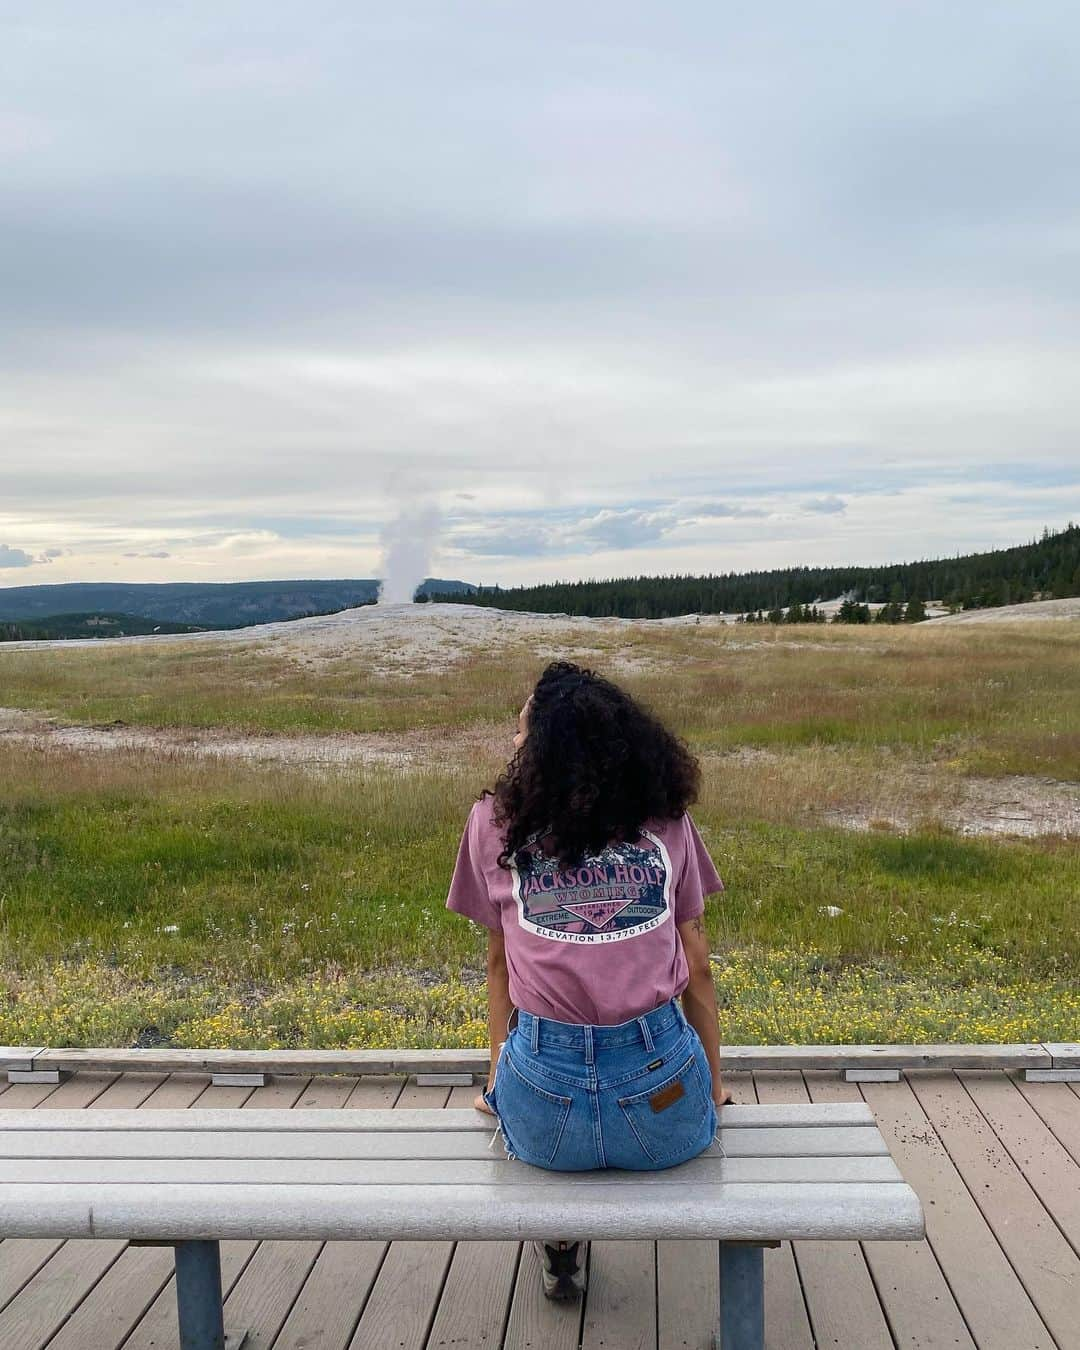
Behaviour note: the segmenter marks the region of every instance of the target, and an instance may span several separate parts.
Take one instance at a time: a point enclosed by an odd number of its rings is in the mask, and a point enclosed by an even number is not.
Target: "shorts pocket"
[[[539,1166],[548,1166],[556,1154],[571,1107],[572,1098],[548,1090],[526,1076],[515,1064],[505,1047],[498,1063],[493,1093],[494,1105],[508,1151],[512,1156]]]
[[[660,1163],[681,1160],[683,1156],[693,1156],[696,1148],[704,1149],[712,1137],[703,1139],[711,1102],[711,1092],[706,1090],[701,1069],[695,1054],[691,1054],[674,1073],[643,1091],[617,1098],[617,1103],[644,1152],[653,1162]]]

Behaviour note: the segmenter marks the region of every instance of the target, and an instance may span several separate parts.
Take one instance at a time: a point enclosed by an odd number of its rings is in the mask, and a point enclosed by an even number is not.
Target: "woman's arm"
[[[508,977],[503,934],[489,929],[488,938],[487,967],[488,1016],[490,1049],[490,1064],[487,1089],[492,1090],[500,1047],[507,1034],[507,1024],[513,1009],[508,990]],[[474,1102],[475,1108],[491,1114],[481,1094],[477,1094]]]
[[[712,1075],[714,1101],[718,1106],[732,1101],[731,1094],[723,1087],[721,1076],[718,1017],[718,1012],[703,919],[699,916],[678,925],[689,968],[689,982],[682,996],[682,1004],[686,1019],[698,1034],[704,1046]]]

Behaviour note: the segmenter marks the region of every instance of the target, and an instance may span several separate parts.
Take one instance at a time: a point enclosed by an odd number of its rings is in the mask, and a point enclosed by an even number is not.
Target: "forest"
[[[867,605],[888,606],[885,621],[915,621],[925,603],[932,600],[953,610],[993,607],[1029,601],[1080,595],[1080,526],[1071,522],[1057,533],[1046,528],[1037,540],[1010,548],[947,558],[873,566],[800,567],[763,571],[693,575],[642,576],[599,580],[557,582],[516,588],[486,587],[473,593],[430,593],[430,600],[492,606],[503,609],[600,617],[660,618],[690,613],[733,613],[777,619],[792,606],[798,606],[805,622],[821,617],[812,612],[816,604],[843,596],[849,603],[840,622],[868,622]]]

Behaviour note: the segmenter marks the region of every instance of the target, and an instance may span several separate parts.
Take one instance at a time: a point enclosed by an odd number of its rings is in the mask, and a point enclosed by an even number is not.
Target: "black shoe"
[[[585,1243],[577,1241],[537,1242],[532,1243],[540,1260],[543,1290],[546,1297],[553,1300],[567,1301],[579,1298],[586,1288],[585,1261]]]

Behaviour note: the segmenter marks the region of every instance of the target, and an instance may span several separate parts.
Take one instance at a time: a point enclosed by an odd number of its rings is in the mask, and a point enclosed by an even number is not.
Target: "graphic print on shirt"
[[[575,866],[562,871],[557,860],[527,847],[511,865],[513,895],[517,903],[520,926],[541,937],[556,941],[589,944],[628,940],[659,927],[671,917],[671,867],[669,855],[662,841],[648,830],[641,831],[648,844],[613,843],[598,854],[588,854]]]

